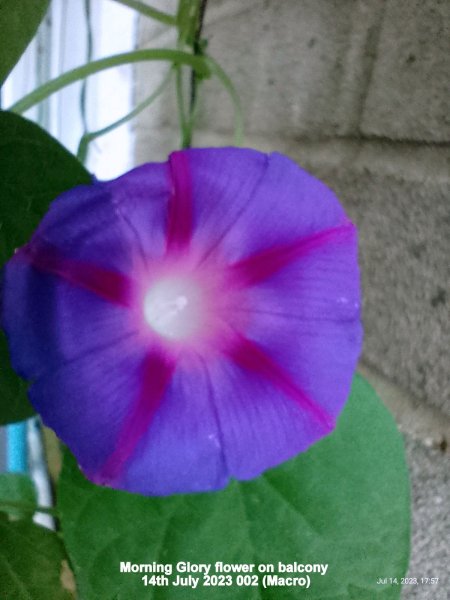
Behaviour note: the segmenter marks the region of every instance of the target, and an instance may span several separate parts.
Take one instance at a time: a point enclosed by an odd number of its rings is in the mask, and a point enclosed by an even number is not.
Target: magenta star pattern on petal
[[[348,395],[361,344],[360,299],[356,231],[331,190],[280,154],[265,155],[254,150],[220,148],[187,150],[173,153],[166,164],[146,164],[113,181],[77,187],[57,198],[28,245],[18,250],[4,271],[2,320],[16,371],[31,382],[29,397],[46,424],[70,447],[87,477],[96,483],[152,496],[220,489],[232,478],[247,480],[292,457],[332,431]]]

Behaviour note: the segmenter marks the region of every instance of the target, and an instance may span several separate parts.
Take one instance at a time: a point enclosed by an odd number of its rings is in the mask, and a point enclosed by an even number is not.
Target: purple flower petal
[[[50,372],[68,361],[110,344],[132,332],[135,328],[130,322],[128,312],[123,305],[105,301],[102,297],[70,282],[32,267],[30,262],[22,257],[16,256],[10,261],[5,270],[3,297],[3,326],[8,337],[13,368],[26,379],[34,380],[44,373]]]
[[[172,154],[167,165],[145,165],[114,181],[76,188],[56,200],[31,241],[7,265],[4,284],[3,320],[16,370],[32,381],[31,400],[44,419],[72,449],[88,477],[98,483],[145,494],[162,494],[219,489],[232,477],[245,480],[295,455],[331,431],[346,399],[361,344],[356,233],[332,192],[285,157],[229,148],[185,151]]]
[[[214,149],[193,149],[188,153],[195,201],[195,230],[194,237],[206,247],[208,253],[214,249],[231,261],[239,260],[256,252],[269,249],[278,244],[285,245],[347,223],[348,219],[334,194],[321,182],[300,168],[286,157],[275,153],[268,156],[252,150],[237,150],[233,148],[218,148]]]
[[[193,149],[184,154],[188,158],[192,189],[193,207],[193,241],[201,250],[203,257],[209,256],[216,249],[223,255],[227,238],[245,214],[251,200],[266,173],[268,162],[268,156],[254,150],[229,148],[218,148],[214,149]],[[239,245],[237,246],[235,256],[241,257]]]
[[[326,416],[320,411],[311,407],[316,405],[293,381],[290,377],[281,377],[277,368],[271,376],[266,372],[267,365],[274,362],[262,360],[260,369],[256,368],[257,362],[249,368],[250,356],[244,360],[237,361],[223,360],[211,369],[212,392],[221,426],[221,437],[228,475],[238,479],[249,479],[260,475],[264,470],[277,465],[309,447],[313,442],[330,432],[331,426],[325,422]],[[243,357],[246,349],[244,345],[242,349]]]
[[[192,186],[190,169],[190,165],[186,154],[179,152],[171,155],[169,159],[170,170],[170,174],[172,185],[171,195],[169,200],[167,224],[167,252],[177,252],[187,248],[191,240],[192,234],[192,211],[193,207]]]
[[[127,415],[123,420],[114,450],[94,476],[98,483],[110,484],[120,478],[123,472],[124,466],[134,453],[142,438],[151,425],[164,397],[174,369],[173,361],[162,353],[156,350],[148,351],[140,367],[139,372],[135,378],[138,382],[138,389],[133,388],[135,398],[134,403],[129,407]]]
[[[133,249],[133,261],[141,261],[140,266],[145,269],[149,259],[160,258],[166,251],[166,230],[168,207],[172,185],[168,165],[153,163],[140,166],[113,181],[99,184],[104,187],[110,198],[111,211],[123,226],[123,236],[131,239],[129,247]]]
[[[42,415],[44,423],[55,430],[64,443],[69,446],[86,474],[93,479],[99,474],[116,448],[124,427],[133,411],[141,391],[142,372],[145,366],[145,350],[136,335],[131,334],[88,352],[39,377],[30,389],[30,399],[37,411]]]
[[[235,277],[239,279],[242,286],[252,286],[269,278],[288,267],[292,263],[309,256],[337,243],[344,243],[353,237],[354,226],[350,223],[323,230],[318,233],[297,239],[289,243],[275,245],[248,257],[231,265],[230,269]]]
[[[31,241],[26,248],[35,250],[48,247],[63,249],[65,257],[92,263],[97,266],[127,273],[131,267],[132,253],[132,237],[128,227],[122,221],[113,208],[112,199],[106,185],[94,181],[92,185],[79,186],[61,195],[52,203],[48,212],[36,231]]]
[[[124,489],[148,495],[166,495],[174,493],[207,491],[221,488],[225,486],[230,475],[225,464],[221,430],[211,386],[210,375],[205,360],[197,356],[188,356],[179,361],[164,398],[148,430],[141,439],[134,455],[125,466],[122,477],[115,484]]]

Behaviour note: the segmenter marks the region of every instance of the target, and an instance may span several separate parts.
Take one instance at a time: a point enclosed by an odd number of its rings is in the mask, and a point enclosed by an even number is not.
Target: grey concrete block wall
[[[331,135],[346,127],[346,106],[352,102],[342,85],[347,48],[346,42],[351,32],[353,0],[344,0],[327,4],[316,0],[271,2],[261,0],[256,3],[242,3],[240,13],[224,12],[222,18],[208,27],[211,54],[219,56],[225,69],[233,75],[233,81],[239,91],[246,116],[246,131],[250,133],[278,134],[287,132],[291,135]],[[229,102],[221,87],[213,83],[204,98],[200,125],[213,125],[216,130],[226,130],[230,126],[229,111],[223,109]],[[219,50],[226,47],[228,52],[222,54]]]
[[[446,0],[387,0],[376,50],[376,58],[369,86],[361,124],[361,131],[366,135],[386,136],[392,139],[400,139],[436,142],[448,142],[450,137],[450,2]]]
[[[448,509],[450,502],[450,480],[448,470],[448,457],[437,450],[426,448],[414,441],[407,440],[406,449],[409,463],[412,488],[413,508],[412,533],[412,547],[409,570],[409,577],[418,579],[438,577],[440,582],[436,585],[424,584],[413,584],[404,586],[402,600],[448,600],[450,596],[450,552],[449,548],[450,530],[450,513]]]
[[[449,85],[450,61],[450,3],[445,0],[286,0],[272,1],[262,0],[242,2],[238,7],[232,2],[212,0],[209,32],[210,48],[233,75],[233,80],[238,88],[246,111],[246,126],[248,133],[287,134],[291,136],[321,137],[333,135],[357,135],[386,137],[390,139],[445,142],[450,140]],[[229,128],[229,112],[216,109],[226,105],[225,92],[217,85],[212,85],[203,107],[204,123],[210,126],[213,119],[216,131]]]
[[[289,136],[318,136],[345,135],[356,131],[360,118],[361,95],[365,95],[383,13],[383,1],[359,2],[352,0],[281,0],[277,2],[264,0],[209,0],[205,28],[211,54],[220,58],[220,63],[232,76],[244,107],[246,133],[283,134],[289,131]],[[206,83],[207,91],[202,97],[199,125],[219,131],[229,130],[232,120],[228,94],[215,79]],[[173,42],[173,35],[160,36],[161,29],[150,23],[142,23],[139,41],[142,46]],[[143,67],[138,70],[141,74],[139,95],[149,93],[156,69]],[[175,106],[173,101],[159,116],[166,125]]]
[[[449,264],[449,216],[450,181],[422,181],[419,173],[389,175],[371,170],[360,171],[351,164],[346,169],[314,170],[332,186],[342,200],[354,222],[358,224],[360,235],[360,251],[364,297],[363,316],[365,331],[364,359],[381,370],[391,380],[409,390],[413,396],[438,407],[450,416],[449,358],[450,340],[448,283],[450,279]]]
[[[373,60],[373,54],[383,13],[383,2],[375,2],[296,0],[242,2],[237,12],[235,4],[224,2],[219,3],[212,1],[208,32],[211,53],[217,55],[226,70],[233,74],[233,81],[238,89],[245,112],[247,132],[261,134],[287,134],[291,137],[322,137],[336,135],[347,135],[356,131],[360,117],[360,102],[368,84],[368,73]],[[213,82],[204,98],[201,122],[209,127],[213,122],[215,130],[226,130],[230,126],[229,111],[216,108],[227,106],[228,100],[224,90]],[[217,4],[221,4],[221,11],[218,20],[214,13]]]

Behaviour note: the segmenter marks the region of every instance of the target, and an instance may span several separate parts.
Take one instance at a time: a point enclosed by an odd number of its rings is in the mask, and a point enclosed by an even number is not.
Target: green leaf
[[[44,507],[38,506],[37,499],[36,489],[32,480],[28,475],[20,473],[0,473],[0,511],[3,511],[16,518],[32,518],[35,512],[49,514],[57,517],[56,510],[51,507]]]
[[[61,574],[66,556],[61,542],[55,533],[27,521],[8,522],[4,517],[0,519],[0,538],[2,542],[0,546],[0,588],[3,598],[14,600],[68,600],[73,597],[68,591],[63,589],[61,581]]]
[[[80,162],[53,138],[37,125],[13,113],[0,111],[0,265],[10,258],[16,248],[26,243],[47,210],[50,203],[61,193],[77,185],[89,183],[92,179]]]
[[[318,600],[366,600],[399,598],[400,586],[376,584],[379,577],[397,577],[399,583],[407,568],[409,551],[409,485],[402,440],[390,415],[364,380],[356,376],[351,396],[334,433],[313,446],[309,451],[253,481],[241,483],[234,482],[221,492],[157,498],[147,498],[94,486],[81,475],[73,458],[67,453],[59,486],[59,508],[66,547],[71,558],[82,598],[124,599],[144,597],[159,600],[196,599],[270,600],[303,598]],[[326,575],[313,575],[309,590],[296,587],[199,587],[195,590],[178,587],[143,588],[142,573],[119,573],[120,561],[135,563],[214,563],[218,561],[229,563],[324,563],[329,565]]]
[[[16,248],[26,243],[47,210],[51,201],[64,191],[79,184],[90,182],[90,176],[79,162],[55,140],[35,124],[12,113],[0,111],[0,268],[12,255]],[[23,420],[33,414],[33,410],[26,397],[26,384],[18,378],[10,366],[4,333],[0,331],[0,424]]]
[[[37,29],[47,10],[50,0],[0,0],[0,87],[23,53],[35,34]]]
[[[24,474],[16,473],[0,473],[0,509],[6,510],[9,514],[19,518],[28,516],[32,516],[37,505],[36,491],[33,483],[30,477]],[[26,507],[24,511],[21,506]],[[17,507],[13,507],[16,503]]]
[[[24,420],[36,413],[27,398],[27,384],[15,374],[11,367],[5,334],[0,329],[0,426],[15,422]]]

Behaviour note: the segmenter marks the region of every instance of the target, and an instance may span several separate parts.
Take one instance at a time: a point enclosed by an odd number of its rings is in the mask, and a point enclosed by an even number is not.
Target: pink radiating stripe
[[[241,285],[252,285],[260,282],[268,278],[292,262],[311,252],[328,244],[340,241],[346,241],[353,233],[355,228],[353,224],[349,223],[338,227],[328,229],[304,239],[298,240],[288,244],[275,246],[257,253],[230,266],[232,274]]]
[[[167,235],[167,250],[179,250],[188,246],[190,242],[192,234],[193,209],[192,192],[192,183],[188,159],[185,152],[181,151],[170,154],[169,161],[170,171],[172,186],[172,192],[169,201],[168,212]]]
[[[146,432],[160,404],[169,383],[174,370],[174,363],[168,360],[163,354],[156,351],[150,351],[145,358],[142,369],[142,379],[138,397],[135,404],[124,425],[116,443],[116,448],[108,458],[104,465],[94,478],[97,483],[107,484],[120,476],[125,463],[132,455],[138,443]]]
[[[24,259],[36,269],[44,273],[56,276],[78,287],[89,291],[112,303],[124,306],[130,306],[131,302],[132,281],[123,274],[106,269],[90,263],[71,259],[66,257],[56,248],[52,246],[42,247],[37,249],[26,246],[16,254],[16,260]]]
[[[327,431],[331,431],[335,426],[335,421],[324,409],[312,400],[308,398],[304,392],[299,388],[288,373],[270,357],[255,343],[244,337],[239,336],[239,339],[230,352],[230,356],[239,367],[263,377],[288,396],[298,403],[301,408],[307,411],[312,415],[314,419],[322,424]]]

